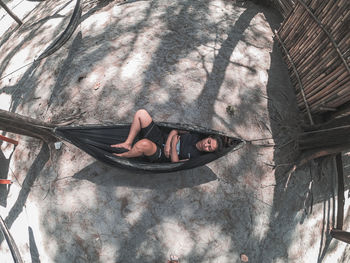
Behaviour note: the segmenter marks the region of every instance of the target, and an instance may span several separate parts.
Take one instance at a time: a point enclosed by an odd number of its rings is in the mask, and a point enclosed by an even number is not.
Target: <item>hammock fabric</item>
[[[181,130],[199,134],[205,137],[212,135],[218,135],[222,137],[224,144],[223,150],[216,153],[206,153],[197,158],[194,158],[184,162],[170,163],[152,163],[143,157],[133,158],[123,158],[112,155],[119,150],[109,145],[120,143],[125,141],[129,132],[130,124],[104,125],[69,126],[57,127],[54,130],[56,136],[73,144],[98,160],[113,166],[121,168],[141,171],[146,172],[154,172],[158,173],[167,172],[171,172],[193,168],[204,165],[224,155],[233,150],[240,148],[244,144],[243,140],[237,138],[229,137],[219,132],[192,125],[162,122],[157,124],[164,132],[169,132],[173,129]],[[142,138],[137,137],[134,142]]]

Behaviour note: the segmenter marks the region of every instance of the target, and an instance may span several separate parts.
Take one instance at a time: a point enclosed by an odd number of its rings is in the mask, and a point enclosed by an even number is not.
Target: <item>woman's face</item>
[[[208,152],[212,152],[216,150],[218,146],[216,139],[215,139],[208,137],[207,138],[200,140],[202,141],[197,142],[196,146],[199,151]]]

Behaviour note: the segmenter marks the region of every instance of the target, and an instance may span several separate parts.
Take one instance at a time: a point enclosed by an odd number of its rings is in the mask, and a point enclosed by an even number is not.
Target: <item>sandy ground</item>
[[[65,29],[76,1],[7,1],[8,5],[25,22],[20,28],[1,10],[0,70],[1,108],[45,121],[63,120],[72,116],[80,116],[76,124],[130,121],[137,108],[147,108],[157,121],[171,121],[196,124],[249,140],[265,138],[273,138],[267,141],[258,141],[205,166],[188,171],[165,174],[144,174],[115,169],[98,162],[67,142],[57,151],[35,139],[12,134],[20,143],[16,149],[4,142],[1,147],[1,178],[12,178],[14,183],[10,188],[0,187],[0,214],[7,223],[25,262],[166,262],[170,254],[180,256],[180,262],[240,262],[240,254],[248,255],[249,262],[350,262],[349,246],[330,237],[328,233],[336,218],[336,172],[331,157],[311,163],[294,173],[287,184],[285,170],[297,154],[293,143],[289,143],[298,131],[300,120],[288,74],[272,32],[283,21],[277,12],[245,1],[212,0],[194,1],[83,1],[83,12],[80,25],[71,38],[61,49],[35,66],[31,63]],[[345,229],[350,227],[348,170],[345,166],[346,184]],[[12,262],[10,252],[5,241],[1,238],[0,253],[2,262]],[[233,115],[226,112],[227,106],[233,106]],[[274,147],[258,145],[273,142]]]

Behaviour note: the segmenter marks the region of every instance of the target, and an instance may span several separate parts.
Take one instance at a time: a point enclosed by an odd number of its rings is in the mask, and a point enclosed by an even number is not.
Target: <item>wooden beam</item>
[[[347,243],[350,244],[350,232],[348,232],[341,230],[335,229],[331,229],[330,234],[332,237],[336,239]]]

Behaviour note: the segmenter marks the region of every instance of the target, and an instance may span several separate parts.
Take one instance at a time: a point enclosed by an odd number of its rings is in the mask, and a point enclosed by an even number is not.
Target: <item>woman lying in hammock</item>
[[[136,112],[127,138],[125,142],[118,144],[111,145],[111,147],[127,149],[127,151],[123,153],[115,154],[116,156],[130,158],[142,156],[146,156],[151,162],[165,162],[169,161],[174,162],[185,161],[199,156],[206,152],[215,152],[221,150],[223,144],[221,138],[217,136],[212,136],[201,139],[199,135],[177,130],[171,130],[170,134],[166,134],[153,122],[152,118],[146,110],[142,109]],[[133,142],[138,133],[141,133],[142,139],[138,141],[133,145]]]

